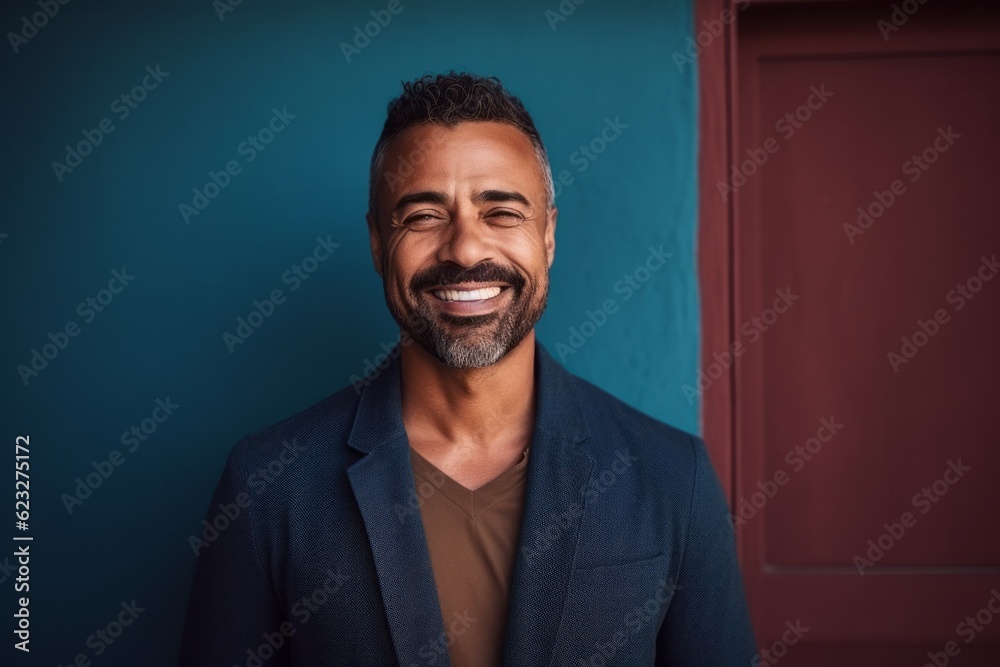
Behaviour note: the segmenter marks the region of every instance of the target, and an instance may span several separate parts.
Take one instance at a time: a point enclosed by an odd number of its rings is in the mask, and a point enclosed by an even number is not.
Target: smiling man
[[[392,101],[372,159],[367,220],[372,259],[402,338],[388,366],[355,391],[352,386],[234,446],[205,522],[216,534],[200,548],[182,652],[183,666],[339,665],[564,666],[749,666],[756,653],[736,557],[728,507],[701,440],[646,416],[565,370],[535,338],[534,328],[546,306],[557,216],[551,173],[542,140],[524,106],[495,79],[451,73],[404,84],[402,96]],[[300,453],[262,493],[249,489],[248,478],[276,461],[290,442]]]

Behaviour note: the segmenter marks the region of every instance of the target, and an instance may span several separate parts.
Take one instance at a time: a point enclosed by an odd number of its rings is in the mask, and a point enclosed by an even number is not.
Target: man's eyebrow
[[[408,205],[418,203],[429,203],[444,206],[448,205],[448,198],[444,193],[435,191],[422,191],[403,195],[393,208],[393,214],[397,214],[401,210]],[[490,202],[495,203],[515,201],[531,208],[531,202],[520,192],[491,189],[479,192],[473,196],[473,201],[478,204]]]
[[[529,207],[531,206],[529,200],[523,195],[514,191],[494,190],[486,190],[478,193],[473,197],[473,201],[477,203],[494,202],[492,203],[515,201]]]
[[[448,204],[448,199],[443,193],[434,191],[422,191],[408,194],[400,198],[394,207],[392,213],[396,214],[406,206],[415,203],[430,203],[444,206]]]

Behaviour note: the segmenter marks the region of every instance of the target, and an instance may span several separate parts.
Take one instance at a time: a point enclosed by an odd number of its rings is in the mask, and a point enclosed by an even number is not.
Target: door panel
[[[755,3],[740,12],[736,37],[733,164],[727,183],[715,183],[717,196],[732,203],[732,342],[742,343],[733,378],[734,510],[755,627],[762,648],[781,641],[790,621],[810,629],[780,651],[782,665],[919,665],[938,652],[943,664],[1000,665],[1000,593],[1000,530],[1000,423],[995,419],[1000,407],[1000,215],[996,198],[1000,136],[997,126],[1000,74],[1000,10],[986,6],[958,8],[925,3],[894,31],[878,23],[893,14],[891,3]],[[950,641],[957,657],[942,653]]]

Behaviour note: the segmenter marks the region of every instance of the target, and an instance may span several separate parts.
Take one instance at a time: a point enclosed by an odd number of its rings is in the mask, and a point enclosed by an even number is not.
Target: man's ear
[[[382,278],[382,244],[376,217],[370,210],[366,217],[369,233],[370,248],[372,259],[376,273]]]
[[[555,251],[555,232],[558,210],[556,207],[552,207],[547,214],[546,226],[544,234],[544,240],[546,251],[548,265],[550,269],[554,261]]]

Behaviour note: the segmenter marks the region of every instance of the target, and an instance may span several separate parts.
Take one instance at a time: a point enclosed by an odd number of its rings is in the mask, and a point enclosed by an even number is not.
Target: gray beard
[[[532,301],[536,293],[516,295],[513,305],[506,312],[481,316],[447,318],[437,315],[421,301],[412,315],[407,316],[391,302],[388,293],[385,294],[387,305],[398,325],[414,340],[446,366],[457,369],[480,368],[495,364],[521,343],[541,317],[547,304],[548,284],[541,285],[541,301],[533,307]],[[446,319],[448,325],[459,332],[453,333],[441,325],[439,318]],[[473,333],[472,328],[481,329]]]

